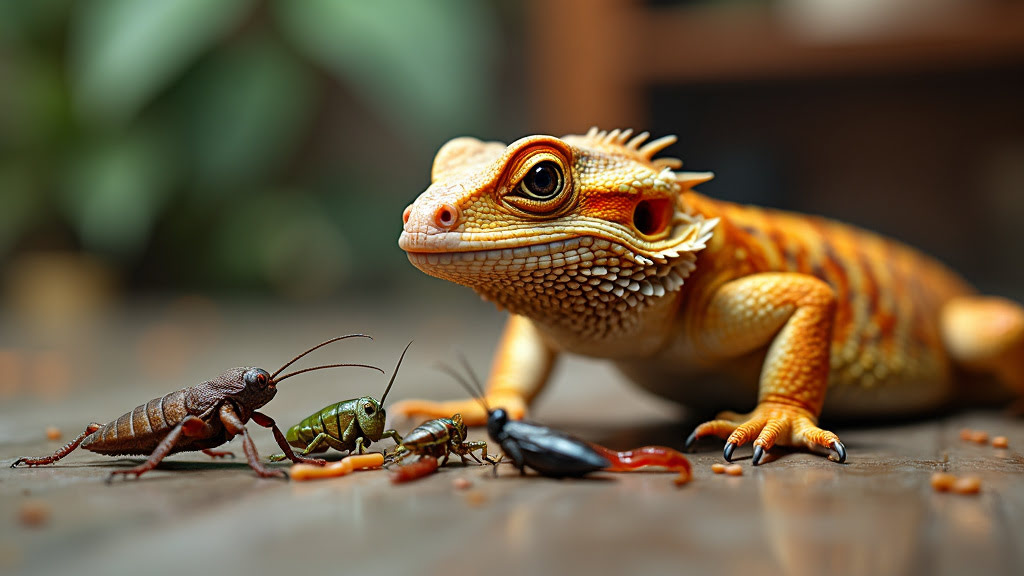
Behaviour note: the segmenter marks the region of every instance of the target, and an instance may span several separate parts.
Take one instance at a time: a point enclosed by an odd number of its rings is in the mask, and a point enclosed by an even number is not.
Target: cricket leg
[[[752,441],[754,445],[753,465],[758,465],[765,452],[775,445],[805,446],[814,451],[824,449],[830,452],[829,459],[845,462],[846,450],[837,435],[816,426],[823,405],[830,367],[830,345],[836,305],[834,292],[825,282],[811,276],[793,273],[760,273],[726,283],[713,296],[702,317],[696,338],[702,351],[709,356],[724,359],[737,357],[769,345],[760,376],[758,405],[751,413],[722,412],[716,420],[699,425],[687,441],[688,447],[698,438],[711,435],[728,439],[723,456],[730,461],[735,447]]]
[[[282,449],[286,457],[294,463],[302,463],[322,466],[326,464],[326,460],[318,458],[307,458],[303,456],[296,455],[288,443],[284,434],[276,424],[272,418],[259,412],[253,412],[252,416],[252,420],[259,425],[271,429],[277,442]]]
[[[24,464],[28,466],[37,466],[50,464],[59,460],[66,456],[81,444],[86,437],[100,429],[103,425],[95,422],[90,424],[78,437],[61,448],[52,455],[38,458],[24,457],[17,459],[10,467],[15,468],[20,464]]]
[[[225,403],[220,407],[219,417],[228,432],[234,435],[241,435],[243,450],[247,458],[247,462],[260,478],[280,478],[287,479],[287,475],[284,471],[269,469],[261,462],[253,442],[241,420],[230,404]]]
[[[229,457],[234,459],[235,457],[234,453],[224,450],[203,449],[201,452],[212,458],[225,458]]]
[[[137,478],[146,472],[156,467],[171,451],[186,429],[189,431],[188,436],[197,435],[199,431],[205,429],[208,425],[199,418],[187,415],[183,421],[171,429],[150,455],[144,463],[129,469],[111,471],[106,480],[109,484],[116,476],[132,474]]]
[[[525,417],[528,405],[546,384],[557,357],[557,351],[546,342],[532,322],[525,317],[513,315],[508,320],[501,340],[497,349],[486,392],[486,400],[491,409],[504,408],[513,420]],[[476,398],[457,401],[437,402],[422,400],[407,400],[393,404],[389,410],[404,417],[439,418],[461,413],[466,424],[470,426],[486,425],[488,415]]]

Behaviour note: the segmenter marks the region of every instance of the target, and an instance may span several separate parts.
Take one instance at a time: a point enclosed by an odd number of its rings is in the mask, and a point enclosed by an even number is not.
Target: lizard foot
[[[431,419],[436,418],[449,418],[456,413],[461,414],[464,422],[468,426],[481,426],[487,424],[488,415],[481,404],[475,399],[440,402],[414,399],[399,401],[389,407],[388,411],[393,414],[400,415],[408,419],[421,418]],[[488,405],[493,409],[504,408],[512,419],[517,420],[522,419],[526,412],[526,403],[520,396],[506,394],[488,394],[486,398]]]
[[[798,407],[782,403],[762,402],[750,414],[739,414],[732,412],[722,412],[713,420],[699,425],[685,442],[688,449],[699,437],[716,436],[727,440],[723,454],[726,461],[731,461],[733,452],[737,446],[753,441],[754,449],[752,465],[759,465],[765,453],[777,444],[788,446],[805,446],[813,451],[828,450],[830,460],[841,463],[846,461],[846,449],[836,434],[818,427],[810,413]]]

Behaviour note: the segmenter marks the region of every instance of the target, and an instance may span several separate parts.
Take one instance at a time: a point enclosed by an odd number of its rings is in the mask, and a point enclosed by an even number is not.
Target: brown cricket
[[[259,425],[271,429],[287,458],[296,463],[325,464],[325,460],[306,458],[296,455],[288,444],[284,435],[271,417],[256,411],[273,399],[277,392],[276,385],[287,378],[310,371],[346,366],[370,368],[384,373],[380,368],[362,364],[330,364],[294,371],[278,378],[278,374],[306,355],[333,342],[354,337],[373,339],[363,334],[352,334],[333,338],[314,346],[294,358],[272,374],[258,367],[244,367],[229,369],[217,377],[195,386],[176,391],[148,402],[106,424],[92,423],[75,439],[50,456],[35,458],[21,457],[12,464],[12,468],[22,464],[33,466],[50,464],[63,458],[80,445],[85,449],[105,455],[149,455],[145,462],[129,469],[111,471],[108,482],[116,476],[133,474],[137,477],[157,466],[167,455],[179,452],[200,450],[212,457],[225,456],[231,453],[210,450],[240,435],[249,466],[261,477],[288,477],[283,471],[269,469],[261,463],[253,442],[244,425],[251,419]]]

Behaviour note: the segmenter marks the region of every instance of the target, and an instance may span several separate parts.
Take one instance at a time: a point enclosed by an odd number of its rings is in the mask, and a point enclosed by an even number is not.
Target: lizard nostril
[[[458,218],[458,210],[455,206],[448,204],[442,204],[436,211],[434,215],[434,222],[437,227],[448,230],[454,226]]]
[[[412,205],[408,205],[404,210],[402,218],[403,218],[403,224],[404,224],[408,223],[410,216],[412,208]]]

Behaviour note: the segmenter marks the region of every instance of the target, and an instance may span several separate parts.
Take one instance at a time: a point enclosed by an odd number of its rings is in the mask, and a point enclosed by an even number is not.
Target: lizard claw
[[[776,444],[791,446],[804,446],[812,450],[824,448],[829,451],[829,459],[842,464],[846,459],[846,450],[839,438],[833,433],[818,427],[812,414],[806,410],[787,404],[772,402],[763,402],[757,406],[753,412],[743,415],[730,412],[719,413],[718,419],[703,423],[697,427],[687,440],[688,447],[699,438],[706,436],[716,436],[727,440],[723,455],[726,461],[732,461],[733,452],[737,446],[753,442],[754,446],[753,465],[760,465],[765,453]]]
[[[847,455],[845,447],[842,442],[837,439],[831,443],[831,448],[833,453],[829,455],[829,459],[840,464],[845,463]]]
[[[732,442],[727,442],[724,449],[723,454],[724,459],[729,462],[732,462],[733,453],[737,445],[736,443]]]
[[[695,429],[687,438],[685,442],[684,449],[688,451],[690,450],[697,439],[697,432]]]
[[[758,466],[761,460],[764,455],[765,451],[763,447],[759,445],[755,445],[754,450],[752,462],[752,466]]]

